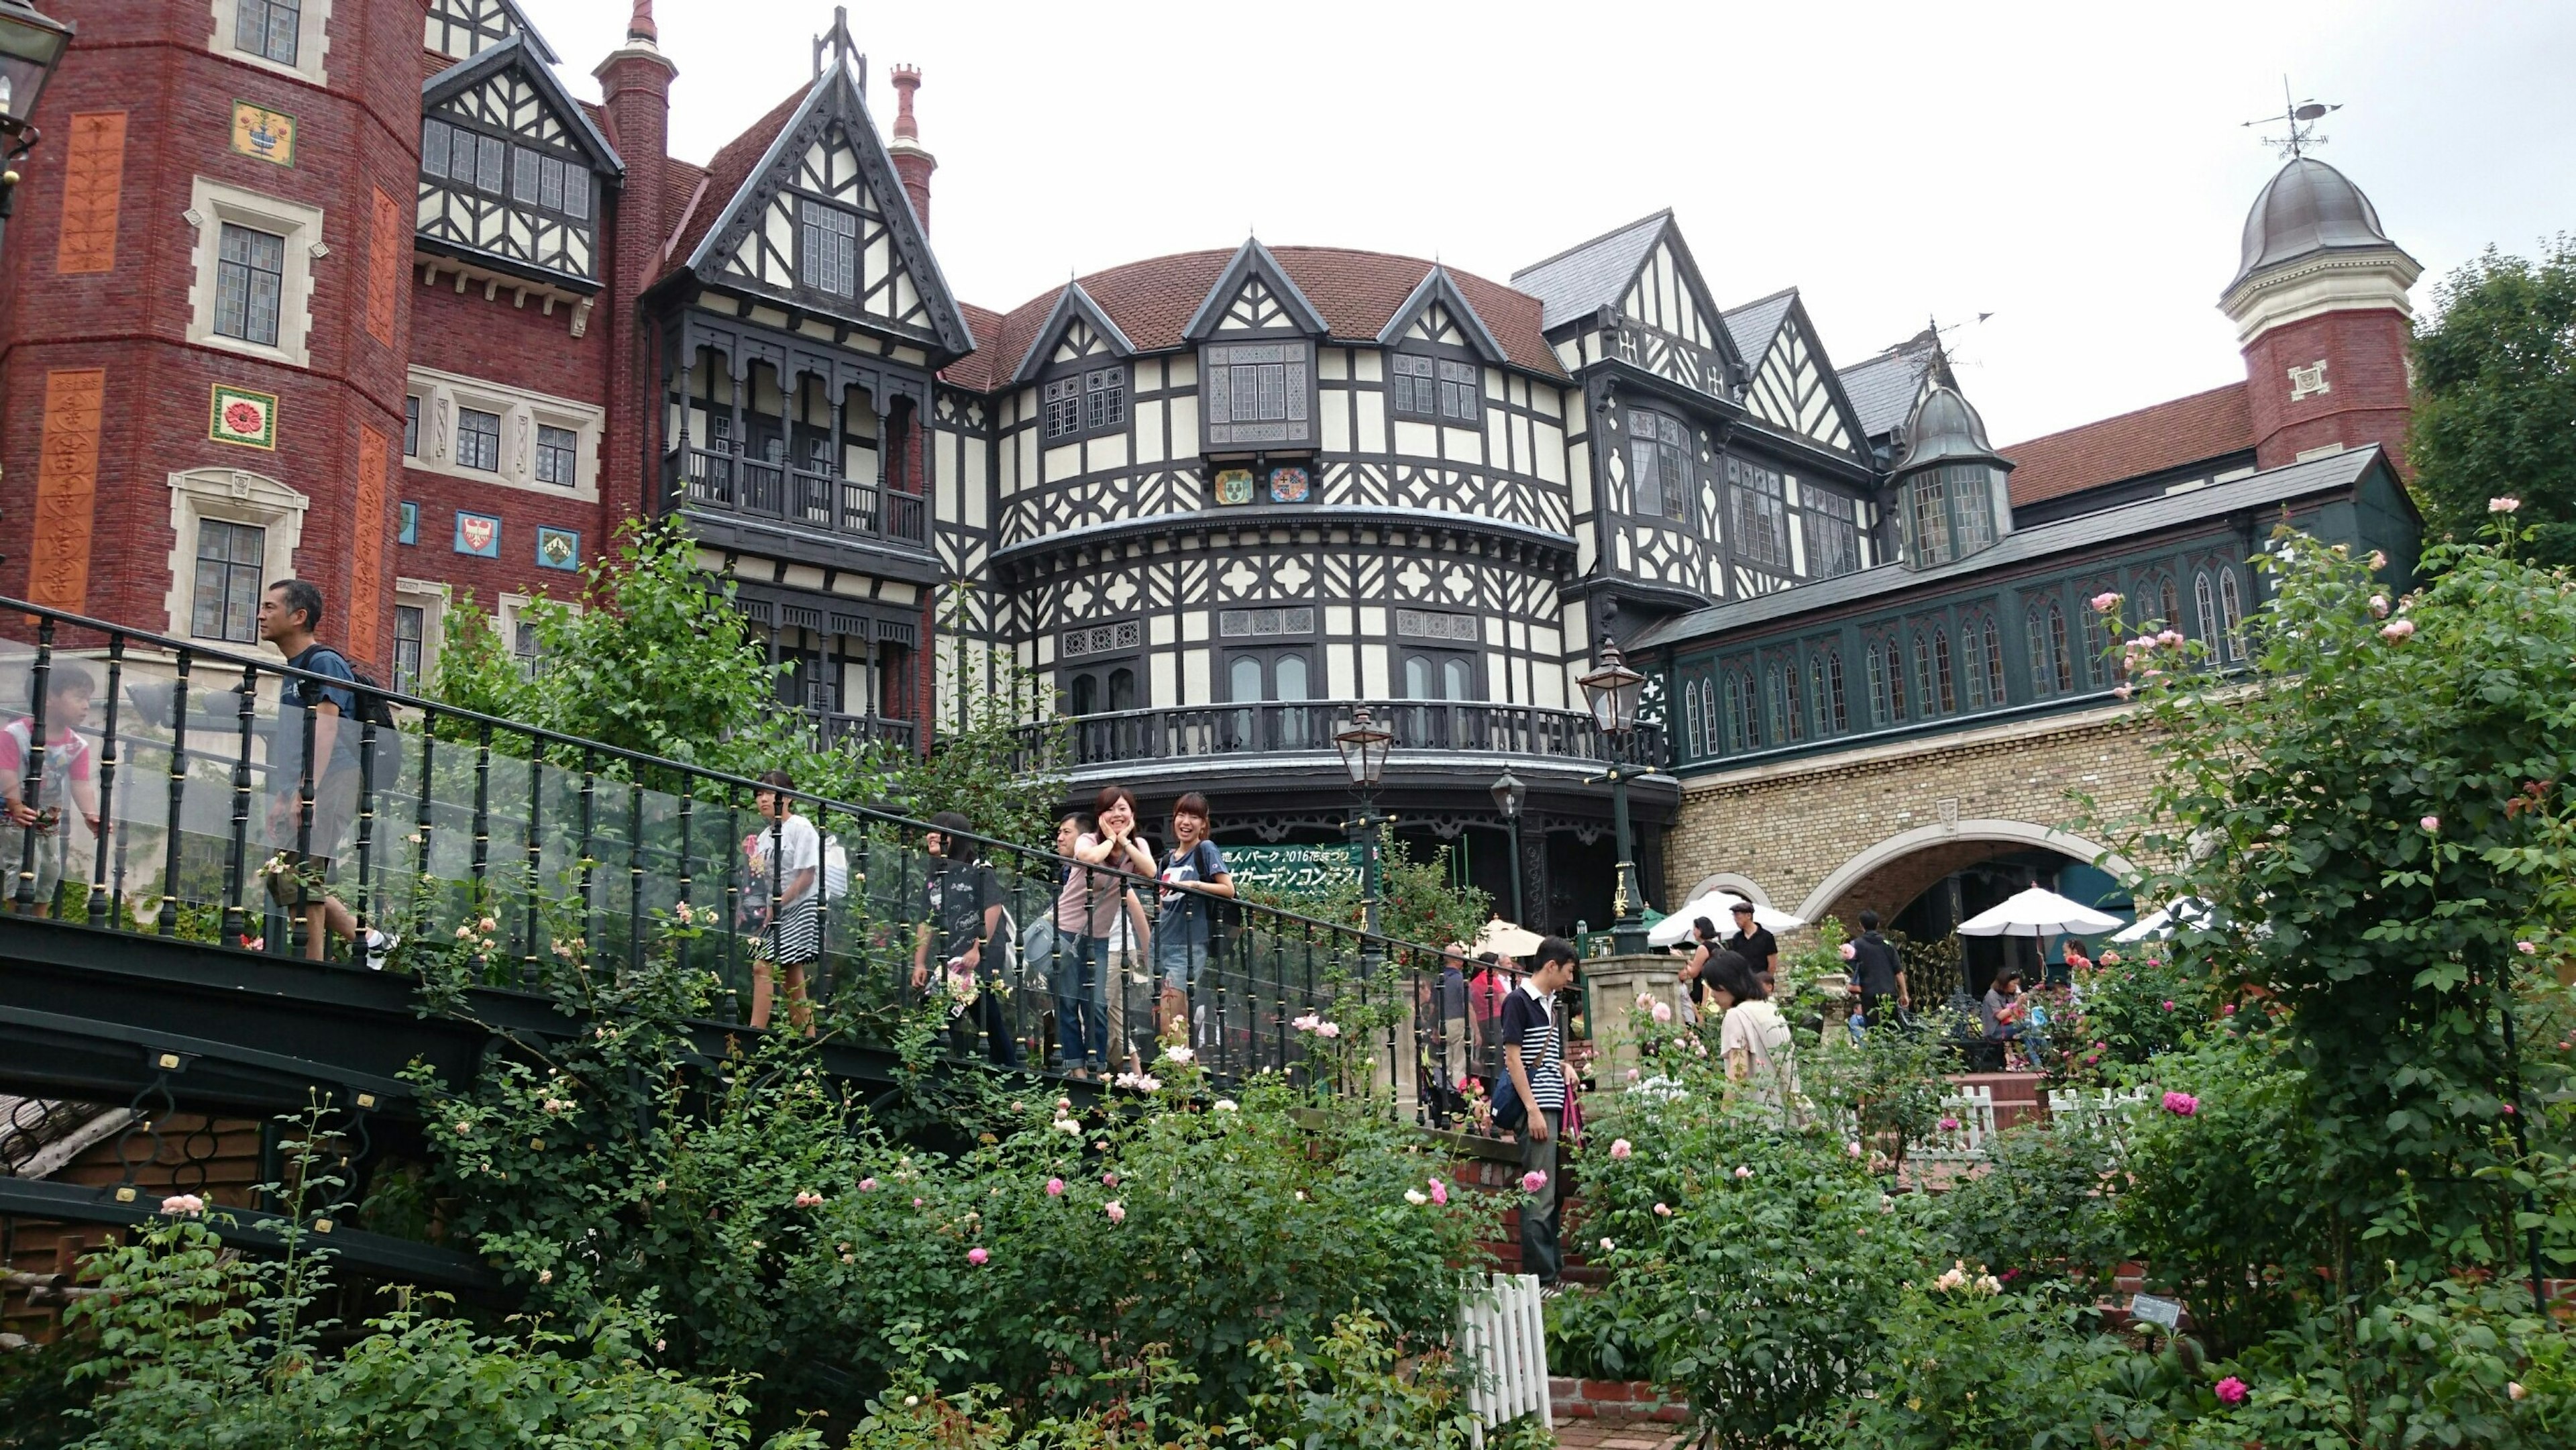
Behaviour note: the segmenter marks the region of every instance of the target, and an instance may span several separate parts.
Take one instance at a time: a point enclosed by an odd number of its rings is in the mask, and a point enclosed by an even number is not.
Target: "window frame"
[[[537,142],[523,133],[497,129],[450,109],[422,116],[420,176],[430,183],[514,208],[540,213],[552,221],[582,229],[596,240],[599,205],[599,178],[588,157],[576,149]],[[461,177],[455,167],[454,136],[459,133],[475,138],[475,175]],[[483,175],[488,146],[498,146],[498,177],[487,182]],[[557,174],[555,203],[544,201],[549,163]],[[536,162],[531,195],[522,193],[522,178],[530,174],[523,161]],[[578,210],[570,203],[578,196]]]
[[[1696,430],[1691,420],[1680,414],[1655,408],[1630,407],[1625,424],[1629,460],[1631,516],[1640,520],[1691,527],[1697,487],[1695,464]],[[1648,481],[1639,463],[1641,456],[1656,463],[1654,482],[1656,494],[1651,507],[1646,496]]]
[[[295,551],[300,547],[302,523],[310,508],[310,498],[276,479],[250,471],[225,467],[198,467],[168,474],[170,492],[168,572],[169,582],[165,595],[166,633],[175,638],[192,638],[199,524],[207,518],[264,529],[264,577],[268,580],[295,577]],[[275,657],[274,647],[259,643],[256,647]]]
[[[1319,369],[1316,345],[1304,336],[1213,340],[1201,344],[1196,355],[1201,454],[1222,456],[1313,453],[1319,446]],[[1257,401],[1255,417],[1235,417],[1238,374],[1250,373],[1256,399],[1260,399],[1268,368],[1279,368],[1280,417],[1261,416]],[[1221,411],[1217,403],[1221,395],[1227,404]],[[1277,357],[1260,356],[1275,348]]]
[[[577,484],[579,472],[580,438],[579,431],[540,421],[535,423],[532,450],[532,476],[538,483],[569,489]],[[565,476],[548,478],[550,457],[556,459],[555,470]],[[559,437],[550,440],[550,433]]]
[[[322,239],[325,215],[322,210],[200,176],[193,178],[190,207],[183,219],[196,229],[187,342],[302,369],[309,367],[314,289],[313,263]],[[224,268],[222,238],[228,225],[277,237],[282,241],[275,341],[263,342],[217,331]]]
[[[332,35],[330,23],[335,0],[295,0],[291,7],[297,15],[296,43],[292,57],[283,61],[268,55],[266,45],[257,51],[244,47],[241,20],[244,0],[210,0],[212,25],[209,31],[208,52],[225,60],[328,87],[330,80],[326,62]]]
[[[794,196],[797,205],[794,269],[798,287],[847,301],[856,298],[859,280],[859,241],[865,218],[847,206],[798,191]],[[817,237],[828,237],[838,243],[827,251],[814,244]],[[829,267],[833,276],[818,280],[813,271],[818,267]],[[833,277],[846,277],[847,286],[833,286]],[[830,224],[818,226],[818,216]]]
[[[1863,570],[1859,518],[1860,500],[1810,483],[1801,486],[1800,515],[1805,526],[1808,578],[1825,579]],[[1846,567],[1827,571],[1823,561],[1837,557],[1848,562]]]
[[[1036,418],[1042,446],[1055,446],[1127,432],[1131,414],[1129,366],[1124,360],[1101,361],[1085,357],[1052,367],[1038,385]]]
[[[213,327],[217,336],[263,348],[278,348],[281,333],[286,275],[285,255],[290,241],[286,236],[241,222],[217,220],[216,293]],[[273,265],[253,255],[263,242],[275,245]],[[267,282],[265,319],[260,312],[263,278]],[[237,257],[233,243],[238,237],[243,244]],[[257,335],[263,319],[266,335]],[[237,274],[240,280],[237,291],[232,282]],[[233,302],[237,294],[239,301],[237,316]]]
[[[501,451],[500,442],[507,420],[507,414],[459,404],[456,409],[455,441],[456,445],[454,456],[458,467],[477,473],[500,473]],[[479,447],[469,451],[466,445],[469,436],[479,439],[488,437],[490,463],[471,461],[484,455]],[[468,418],[491,420],[491,426],[488,435],[480,428],[469,430]]]
[[[259,644],[257,611],[265,586],[268,529],[263,525],[210,516],[200,516],[193,548],[192,596],[188,637],[235,645]],[[207,601],[209,563],[222,574],[216,593],[216,631],[209,633],[199,627]],[[244,616],[237,622],[232,618],[234,602],[230,594],[239,574],[246,574],[250,587]],[[254,557],[248,561],[233,557],[244,535],[250,535]],[[226,546],[219,555],[210,558],[206,551],[209,534],[218,534]]]
[[[1390,349],[1387,370],[1389,417],[1439,426],[1481,429],[1485,407],[1482,362],[1423,344]],[[1412,364],[1420,364],[1420,372],[1410,370]]]
[[[1737,558],[1761,568],[1785,574],[1793,570],[1794,558],[1790,545],[1786,474],[1754,461],[1730,455],[1726,460],[1725,475]]]

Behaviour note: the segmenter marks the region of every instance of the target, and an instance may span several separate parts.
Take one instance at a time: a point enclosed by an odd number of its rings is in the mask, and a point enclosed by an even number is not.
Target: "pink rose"
[[[1104,1213],[1112,1223],[1121,1223],[1127,1215],[1122,1203],[1113,1200],[1104,1205]]]
[[[1651,1006],[1650,1013],[1653,1020],[1659,1024],[1669,1023],[1673,1016],[1673,1008],[1667,1003],[1658,1000]]]
[[[2176,1010],[2176,1003],[2170,999],[2162,1001],[2162,1010],[2169,1012]]]
[[[1939,1127],[1946,1132],[1956,1131],[1961,1127],[1960,1120],[1953,1116],[1944,1116],[1939,1122]]]
[[[1614,1140],[1609,1149],[1609,1157],[1618,1160],[1625,1160],[1632,1156],[1633,1149],[1629,1140],[1622,1138]]]
[[[2161,1105],[2165,1110],[2178,1116],[2189,1117],[2195,1115],[2199,1105],[2198,1100],[2194,1095],[2177,1091],[2168,1091],[2163,1095]]]
[[[2107,966],[2118,965],[2122,960],[2121,954],[2115,950],[2105,950],[2099,959],[2102,964]]]
[[[1536,1194],[1549,1182],[1549,1175],[1542,1171],[1534,1170],[1523,1175],[1520,1181],[1520,1186],[1525,1193]]]
[[[2524,955],[2536,955],[2538,950],[2536,944],[2528,940],[2517,941],[2517,950]]]
[[[2387,597],[2382,594],[2374,594],[2369,599],[2368,606],[2374,618],[2386,618],[2390,607]]]
[[[2521,506],[2520,498],[2513,496],[2499,496],[2490,498],[2488,508],[2491,513],[2513,513],[2518,511]]]
[[[1846,1152],[1848,1157],[1859,1160],[1865,1154],[1862,1146],[1857,1140],[1846,1143]]]
[[[2097,612],[2109,613],[2122,602],[2122,595],[2117,592],[2106,591],[2091,598],[2088,603],[2091,608]]]
[[[2414,622],[2407,619],[2398,619],[2390,622],[2379,631],[2382,637],[2392,643],[2403,642],[2415,632]]]
[[[2238,1007],[2235,1003],[2223,1004],[2221,1011],[2223,1016],[2232,1016],[2236,1014]]]
[[[857,1185],[858,1190],[862,1192],[874,1192],[879,1185],[877,1180],[872,1177],[864,1177]]]
[[[2233,1405],[2242,1403],[2248,1396],[2249,1388],[2245,1382],[2232,1374],[2220,1380],[2216,1385],[2214,1391],[2217,1397],[2226,1404]]]
[[[1049,1197],[1060,1197],[1064,1194],[1066,1187],[1065,1182],[1059,1177],[1052,1177],[1045,1183],[1045,1190]]]
[[[205,1201],[199,1196],[192,1193],[168,1196],[162,1201],[160,1211],[166,1216],[194,1216],[202,1214],[205,1209]]]
[[[1740,1165],[1733,1170],[1733,1176],[1739,1180],[1748,1179],[1754,1175],[1754,1171],[1749,1165]]]
[[[2441,822],[2439,816],[2427,814],[2419,819],[2419,827],[2429,833],[2438,833],[2441,827]]]
[[[976,1266],[981,1266],[987,1263],[990,1257],[989,1253],[983,1246],[976,1246],[968,1251],[966,1256],[969,1263]]]
[[[1615,1252],[1615,1244],[1612,1239],[1605,1237],[1599,1240],[1599,1246],[1603,1253]]]
[[[1652,1212],[1658,1217],[1669,1217],[1673,1214],[1671,1208],[1663,1202],[1657,1202],[1652,1207]]]
[[[2178,631],[2169,628],[2159,632],[2155,638],[2158,646],[2177,647],[2185,643],[2185,637]]]
[[[1849,961],[1855,960],[1857,955],[1856,946],[1851,943],[1847,942],[1840,945],[1839,954],[1843,960]]]
[[[1429,1180],[1429,1194],[1433,1205],[1444,1206],[1448,1203],[1449,1195],[1445,1183],[1435,1176]]]
[[[1113,1188],[1117,1186],[1119,1179],[1117,1174],[1113,1172],[1107,1172],[1102,1175],[1101,1181],[1104,1186]]]

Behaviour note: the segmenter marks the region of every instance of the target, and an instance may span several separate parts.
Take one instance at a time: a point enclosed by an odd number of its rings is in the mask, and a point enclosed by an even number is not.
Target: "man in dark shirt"
[[[1539,1278],[1543,1288],[1554,1287],[1561,1272],[1559,1166],[1558,1149],[1566,1097],[1562,1035],[1555,1008],[1555,996],[1572,983],[1577,957],[1570,942],[1551,936],[1538,947],[1533,972],[1505,999],[1498,1023],[1506,1074],[1528,1110],[1520,1130],[1521,1160],[1525,1175],[1539,1175],[1520,1211],[1521,1267]]]
[[[943,812],[934,817],[924,845],[931,859],[924,883],[924,918],[917,933],[913,981],[915,991],[932,992],[934,971],[939,975],[937,989],[950,994],[953,1017],[952,1031],[961,1052],[971,1054],[980,1035],[985,1056],[997,1066],[1018,1066],[1017,1041],[1000,999],[1002,945],[997,939],[1004,910],[1004,897],[989,867],[977,860],[978,846],[962,813]],[[930,955],[935,942],[941,955],[935,965]]]
[[[356,921],[346,906],[313,884],[328,877],[356,815],[361,783],[358,756],[361,734],[355,672],[340,652],[315,640],[325,607],[320,590],[308,581],[292,579],[269,585],[257,613],[260,638],[282,653],[288,665],[323,679],[287,678],[269,743],[266,824],[269,841],[280,847],[263,873],[270,896],[300,919],[307,959],[323,960],[327,932],[356,941]],[[368,966],[381,969],[397,939],[370,927],[364,952]],[[313,791],[309,834],[303,811],[304,791]],[[308,734],[318,769],[305,769]],[[351,688],[328,684],[323,680],[346,680]]]
[[[1859,999],[1862,1023],[1865,1028],[1892,1023],[1896,1009],[1910,1009],[1910,994],[1898,950],[1879,933],[1880,919],[1875,911],[1865,910],[1858,915],[1863,934],[1853,942],[1854,990]]]
[[[1761,976],[1766,989],[1775,986],[1778,946],[1773,933],[1757,924],[1754,906],[1750,902],[1738,900],[1731,908],[1735,931],[1722,945],[1742,958]]]

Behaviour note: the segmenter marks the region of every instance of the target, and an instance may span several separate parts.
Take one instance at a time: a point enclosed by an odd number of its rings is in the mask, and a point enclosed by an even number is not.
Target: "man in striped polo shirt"
[[[1498,1021],[1506,1071],[1528,1110],[1521,1132],[1521,1162],[1525,1172],[1543,1176],[1522,1206],[1519,1222],[1522,1270],[1536,1274],[1544,1289],[1555,1286],[1563,1265],[1559,1237],[1562,1202],[1559,1190],[1559,1141],[1567,1092],[1562,1063],[1562,1032],[1556,1009],[1556,995],[1572,983],[1577,959],[1573,946],[1562,938],[1549,937],[1537,949],[1532,972],[1505,1001]]]

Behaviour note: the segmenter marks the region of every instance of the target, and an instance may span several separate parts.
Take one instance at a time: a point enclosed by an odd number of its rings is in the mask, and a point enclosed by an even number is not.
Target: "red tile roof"
[[[1016,363],[1016,357],[1007,363],[999,361],[1000,350],[994,342],[1004,331],[1007,320],[1004,315],[976,305],[960,302],[960,308],[976,341],[977,351],[941,370],[941,379],[957,386],[981,392],[992,390]]]
[[[1269,249],[1337,338],[1375,337],[1435,264],[1425,259],[1339,248],[1283,246]],[[1235,254],[1235,248],[1181,253],[1120,265],[1078,279],[1083,288],[1138,349],[1150,351],[1180,347],[1184,328]],[[1539,300],[1503,285],[1453,268],[1448,273],[1512,363],[1560,377],[1563,371],[1541,333]],[[1058,287],[1031,299],[1001,318],[976,309],[971,313],[981,359],[995,386],[1015,372],[1064,289]]]
[[[655,277],[682,266],[743,186],[760,160],[813,90],[810,84],[795,91],[715,154],[705,170],[710,183],[696,210],[681,224],[676,211],[672,213],[676,230],[667,248],[667,257]]]
[[[2010,476],[2010,499],[2016,506],[2057,498],[2127,479],[2254,448],[2255,442],[2245,385],[2241,381],[1999,449],[2000,454],[2018,464]]]

